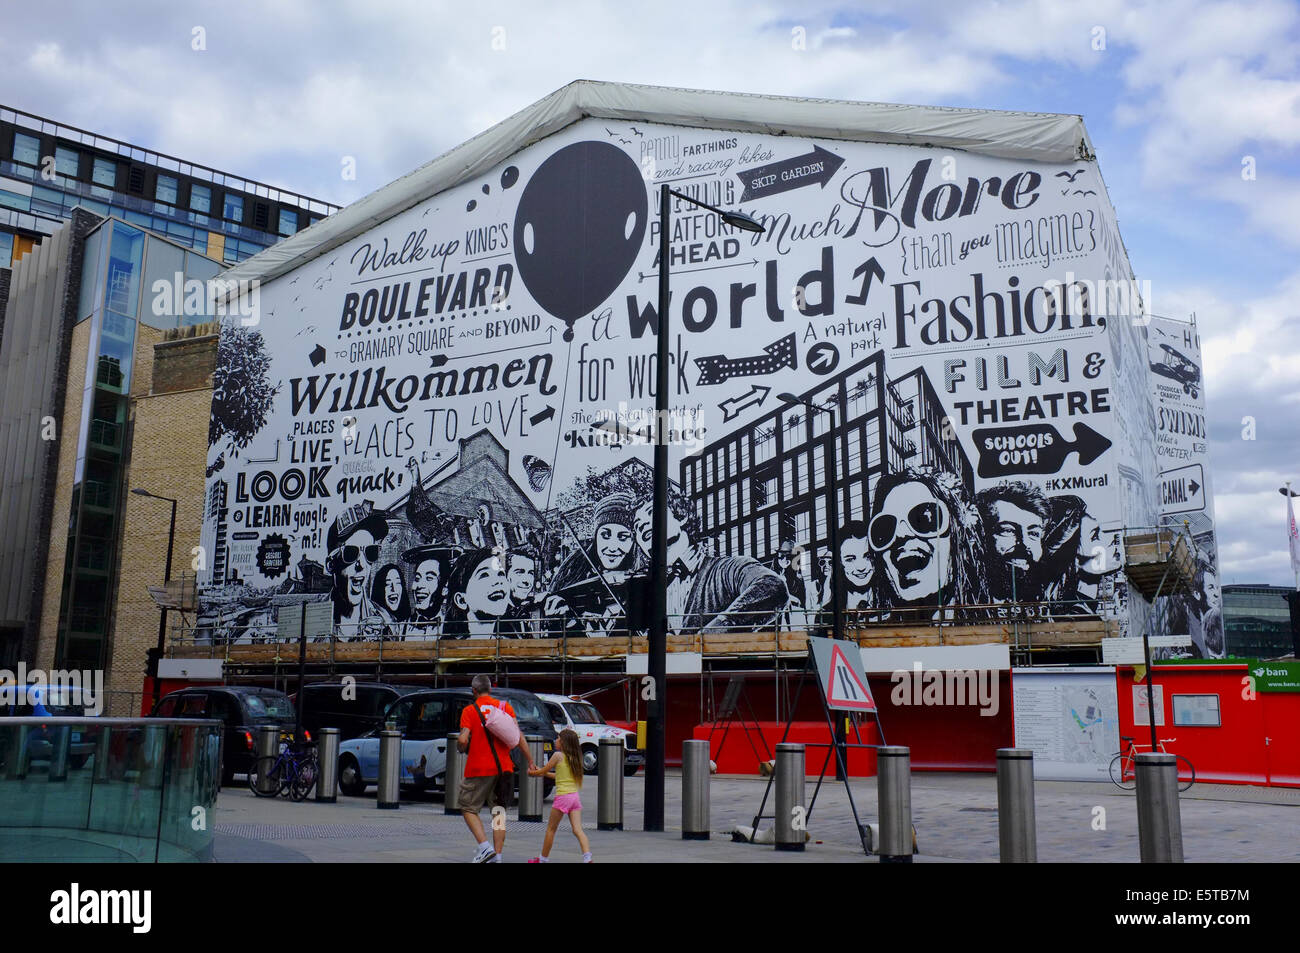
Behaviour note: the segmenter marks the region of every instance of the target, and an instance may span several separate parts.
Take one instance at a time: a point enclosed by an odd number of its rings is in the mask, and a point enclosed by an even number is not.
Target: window
[[[39,163],[39,156],[40,148],[39,141],[36,137],[16,132],[14,139],[13,152],[13,158],[14,162],[36,167]]]
[[[281,209],[279,215],[279,224],[278,231],[280,235],[285,236],[293,235],[298,229],[298,216],[296,212],[285,209]]]
[[[178,186],[177,179],[171,176],[159,175],[156,182],[155,198],[159,201],[171,205],[175,205],[178,198]]]
[[[95,158],[93,163],[92,180],[95,184],[112,188],[116,188],[117,166],[113,161],[101,158]]]
[[[76,150],[58,145],[55,154],[55,169],[57,173],[74,178],[78,175],[79,165],[79,154]]]
[[[211,199],[211,192],[209,187],[196,184],[191,185],[190,202],[190,210],[206,214],[210,211]]]

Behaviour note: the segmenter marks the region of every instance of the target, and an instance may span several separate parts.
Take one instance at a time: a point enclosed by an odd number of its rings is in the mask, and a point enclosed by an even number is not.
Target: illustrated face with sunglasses
[[[335,574],[345,582],[348,601],[352,605],[358,605],[364,600],[369,575],[374,564],[378,559],[380,546],[375,542],[373,535],[364,529],[349,537],[348,542],[331,554]]]
[[[885,574],[895,596],[906,603],[928,600],[950,585],[951,551],[951,516],[945,504],[934,496],[924,483],[908,482],[891,488],[869,525],[869,542],[872,549],[882,555]]]

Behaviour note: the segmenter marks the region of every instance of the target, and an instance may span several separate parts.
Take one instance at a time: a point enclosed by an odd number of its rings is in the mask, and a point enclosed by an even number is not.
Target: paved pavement
[[[239,784],[223,790],[216,807],[214,856],[218,862],[467,862],[474,845],[461,817],[445,815],[439,795],[414,795],[397,810],[377,810],[373,788],[365,798],[340,797],[336,805],[257,798]],[[681,840],[681,775],[670,771],[666,787],[666,832],[642,832],[643,774],[625,781],[625,831],[595,831],[595,778],[588,779],[583,820],[598,862],[794,863],[867,862],[857,838],[843,785],[826,781],[809,814],[810,841],[803,852],[777,852],[771,847],[732,842],[729,831],[752,822],[767,783],[763,780],[720,776],[712,779],[710,841]],[[1189,862],[1300,862],[1300,789],[1198,784],[1180,800],[1185,859]],[[1039,781],[1035,791],[1039,862],[1138,862],[1136,796],[1105,783]],[[998,862],[997,786],[993,774],[917,774],[912,779],[913,820],[918,832],[919,862]],[[523,862],[539,851],[545,826],[518,821],[512,810],[507,831],[505,862]],[[854,780],[851,791],[863,823],[877,821],[876,780]],[[554,862],[579,862],[578,846],[563,821],[551,857]]]

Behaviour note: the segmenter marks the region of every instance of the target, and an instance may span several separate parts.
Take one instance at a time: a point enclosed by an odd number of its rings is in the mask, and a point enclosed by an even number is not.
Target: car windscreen
[[[512,694],[502,700],[508,701],[514,710],[519,721],[542,725],[547,725],[551,724],[550,718],[545,712],[537,698],[531,695],[516,695]]]
[[[290,719],[294,717],[295,712],[287,696],[266,694],[249,694],[242,697],[249,717],[255,720],[271,720]]]
[[[604,719],[592,705],[584,703],[565,703],[564,706],[574,724],[605,724]]]

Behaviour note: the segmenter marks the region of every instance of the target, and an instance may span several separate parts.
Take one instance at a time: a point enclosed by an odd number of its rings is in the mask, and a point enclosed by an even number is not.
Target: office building
[[[224,264],[239,262],[337,211],[337,206],[92,132],[0,105],[0,267],[7,267],[27,253],[79,206],[103,217],[114,216]]]

